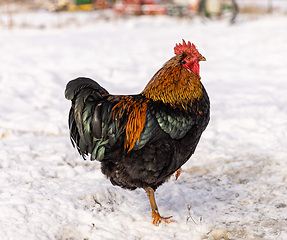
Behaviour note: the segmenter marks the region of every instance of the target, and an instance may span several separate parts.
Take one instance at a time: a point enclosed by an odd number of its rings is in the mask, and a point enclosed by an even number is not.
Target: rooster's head
[[[205,61],[206,59],[199,53],[194,44],[192,44],[188,41],[187,45],[186,43],[183,39],[183,44],[176,44],[176,46],[174,48],[174,53],[177,55],[181,54],[183,55],[183,59],[181,61],[182,66],[188,69],[193,72],[197,75],[199,76],[199,61]]]

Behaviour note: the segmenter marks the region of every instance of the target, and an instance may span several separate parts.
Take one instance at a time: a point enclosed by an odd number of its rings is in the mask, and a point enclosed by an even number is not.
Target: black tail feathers
[[[88,149],[91,144],[92,138],[90,125],[93,114],[93,110],[97,105],[99,101],[109,94],[107,91],[96,82],[88,78],[80,77],[76,79],[69,82],[66,87],[65,94],[66,99],[71,100],[72,104],[69,117],[69,124],[71,140],[75,142],[77,146],[78,150],[83,156],[88,153]]]
[[[102,87],[96,82],[89,78],[81,77],[79,77],[69,82],[66,87],[65,94],[66,99],[71,100],[73,100],[78,92],[83,89],[88,88],[95,90],[102,95],[109,94],[107,90],[106,90]]]

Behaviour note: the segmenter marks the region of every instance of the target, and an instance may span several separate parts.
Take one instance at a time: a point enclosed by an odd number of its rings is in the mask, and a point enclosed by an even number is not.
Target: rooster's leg
[[[180,175],[182,171],[182,169],[180,167],[176,172],[175,179],[176,177],[176,181]]]
[[[175,173],[175,178],[177,178],[174,180],[177,180],[180,175],[182,171],[180,167]],[[171,178],[174,174],[174,172],[172,175],[170,175]]]
[[[154,190],[150,187],[146,187],[145,190],[149,199],[152,211],[153,224],[157,226],[163,221],[166,223],[170,223],[174,221],[173,220],[169,220],[172,216],[165,218],[160,216],[157,205],[156,204],[154,193]]]

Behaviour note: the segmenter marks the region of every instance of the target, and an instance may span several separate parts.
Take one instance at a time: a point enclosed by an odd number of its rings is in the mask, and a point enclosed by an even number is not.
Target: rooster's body
[[[177,55],[168,61],[154,76],[146,87],[140,94],[127,96],[119,95],[111,95],[95,81],[87,78],[79,78],[69,82],[66,89],[66,98],[72,101],[69,119],[70,135],[80,154],[84,157],[90,153],[91,160],[100,160],[102,171],[110,180],[113,184],[129,189],[144,188],[149,197],[153,213],[154,222],[156,226],[162,219],[159,214],[154,199],[154,191],[187,161],[194,152],[201,135],[209,121],[209,98],[200,80],[198,66],[190,67],[189,61],[192,57],[197,58],[196,61],[205,60],[197,51],[186,51],[180,50],[194,47],[185,43],[177,46]]]

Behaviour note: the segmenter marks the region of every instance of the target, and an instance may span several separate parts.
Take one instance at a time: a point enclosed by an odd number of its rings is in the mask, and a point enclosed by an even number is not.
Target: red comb
[[[187,44],[186,43],[183,39],[183,44],[176,44],[176,46],[174,48],[174,53],[177,55],[181,53],[184,53],[194,55],[200,55],[196,48],[195,49],[195,45],[190,42],[189,40]]]

